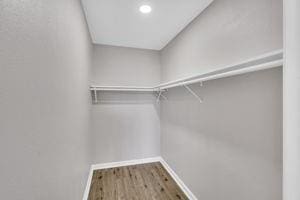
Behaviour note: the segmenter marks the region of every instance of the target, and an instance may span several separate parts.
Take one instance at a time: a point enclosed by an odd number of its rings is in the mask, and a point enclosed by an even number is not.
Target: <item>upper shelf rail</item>
[[[209,72],[196,75],[185,78],[183,78],[158,85],[154,88],[167,89],[180,86],[189,85],[194,83],[217,79],[219,78],[223,78],[236,75],[243,74],[256,71],[282,66],[283,64],[283,50],[277,50],[245,61],[229,65]]]
[[[155,92],[180,86],[184,86],[199,82],[201,82],[232,76],[266,69],[283,66],[283,50],[278,50],[265,54],[237,63],[232,64],[218,69],[188,77],[179,79],[174,81],[167,82],[153,87],[147,87],[125,86],[97,86],[93,85],[89,87],[91,91],[125,91],[148,92]]]
[[[146,92],[153,92],[158,91],[153,87],[146,87],[130,86],[96,86],[92,85],[91,87],[90,85],[90,90],[95,91],[93,90],[100,91],[129,91]]]

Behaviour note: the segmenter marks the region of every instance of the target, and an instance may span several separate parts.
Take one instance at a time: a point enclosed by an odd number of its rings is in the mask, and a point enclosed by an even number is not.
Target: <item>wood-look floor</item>
[[[186,196],[164,168],[159,162],[146,164],[128,166],[98,170],[94,171],[90,190],[88,200],[185,200],[189,199]]]

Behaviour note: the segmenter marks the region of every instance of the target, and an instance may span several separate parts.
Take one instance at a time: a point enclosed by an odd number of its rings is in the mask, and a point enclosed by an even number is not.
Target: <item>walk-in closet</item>
[[[65,0],[0,0],[0,199],[23,200],[300,200],[300,22],[300,1],[296,0]]]

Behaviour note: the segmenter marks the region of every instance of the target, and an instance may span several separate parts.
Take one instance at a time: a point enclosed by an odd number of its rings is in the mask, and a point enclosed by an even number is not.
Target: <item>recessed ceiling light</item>
[[[147,5],[142,5],[142,7],[141,5],[139,9],[141,13],[147,14],[151,12],[152,10],[151,6]]]

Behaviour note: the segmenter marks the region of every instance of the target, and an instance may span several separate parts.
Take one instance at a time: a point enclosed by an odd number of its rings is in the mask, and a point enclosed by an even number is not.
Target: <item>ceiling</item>
[[[160,50],[182,30],[187,25],[207,7],[213,0],[82,0],[83,5],[87,19],[90,32],[94,43],[99,44],[139,48],[147,49]],[[139,11],[139,7],[145,4],[152,6],[152,12],[148,14],[143,14]]]

